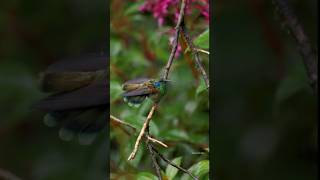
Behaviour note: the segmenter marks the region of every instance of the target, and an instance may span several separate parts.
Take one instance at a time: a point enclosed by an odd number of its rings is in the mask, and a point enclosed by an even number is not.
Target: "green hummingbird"
[[[150,98],[153,102],[158,103],[164,95],[166,93],[167,85],[168,80],[161,79],[159,80],[144,78],[139,78],[137,79],[129,80],[122,85],[122,89],[125,91],[122,95],[124,99],[124,101],[128,103],[129,106],[139,107],[146,98]]]

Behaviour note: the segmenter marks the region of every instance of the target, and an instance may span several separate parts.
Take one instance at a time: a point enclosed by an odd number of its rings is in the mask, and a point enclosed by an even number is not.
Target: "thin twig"
[[[163,160],[172,166],[178,169],[191,176],[194,180],[198,180],[199,179],[192,174],[192,173],[176,164],[171,161],[165,157],[156,149],[150,144],[150,147],[151,145],[153,151]]]
[[[157,143],[165,147],[169,147],[167,145],[160,141],[151,137],[149,133],[149,127],[147,127],[146,133],[144,135],[146,138],[145,142],[148,149],[151,155],[152,161],[153,161],[153,165],[156,170],[157,175],[160,180],[162,180],[162,177],[160,171],[160,167],[155,156],[154,152],[151,147],[150,145],[150,141],[156,143]],[[112,115],[110,115],[110,119],[115,122],[119,124],[124,125],[131,128],[136,131],[136,128],[130,124],[123,121],[119,119]]]
[[[288,4],[287,0],[275,0],[273,1],[276,10],[282,19],[283,22],[286,26],[290,33],[294,38],[295,39],[300,53],[303,59],[304,64],[307,71],[309,82],[310,85],[313,90],[314,94],[318,95],[317,94],[318,86],[317,82],[318,78],[318,69],[317,52],[313,49],[311,47],[308,36],[305,33],[303,28],[300,23],[299,23],[297,18],[290,8]]]
[[[134,130],[136,130],[136,128],[130,124],[119,119],[112,115],[110,115],[110,119],[115,122],[119,124],[121,124],[129,127],[133,129]]]
[[[161,171],[160,167],[158,163],[157,159],[155,155],[155,153],[152,148],[152,145],[150,144],[148,138],[145,142],[148,149],[150,153],[152,159],[153,165],[156,170],[156,174],[157,174],[159,180],[162,180]],[[149,127],[147,130],[147,135],[149,135]]]
[[[145,133],[145,131],[147,128],[149,124],[155,110],[157,105],[155,104],[154,104],[151,109],[148,115],[146,120],[145,121],[141,130],[135,144],[134,148],[132,152],[128,158],[128,160],[131,160],[135,158],[136,154],[137,151],[140,144],[140,142],[142,138]]]
[[[182,34],[186,41],[192,53],[193,54],[197,69],[201,74],[205,82],[207,89],[209,89],[209,79],[203,66],[201,62],[200,56],[199,56],[198,52],[194,46],[192,41],[191,40],[190,36],[188,34],[186,27],[184,23],[182,23],[181,26],[181,30]]]
[[[148,140],[152,141],[151,142],[159,144],[164,147],[167,148],[168,146],[164,143],[156,139],[151,137],[150,135],[146,135]]]
[[[199,48],[195,48],[196,51],[201,52],[205,54],[210,55],[210,52]]]
[[[181,25],[184,19],[185,10],[186,4],[186,0],[182,0],[179,16],[178,21],[175,28],[175,33],[172,48],[167,64],[165,68],[165,73],[164,71],[163,79],[167,80],[168,78],[169,72],[175,56],[177,50],[179,37],[180,32],[181,28]]]
[[[110,120],[114,121],[116,123],[127,126],[128,127],[129,127],[135,131],[137,131],[137,129],[133,126],[130,124],[119,119],[112,115],[110,115]],[[146,134],[144,134],[145,138],[146,138],[150,141],[154,143],[160,144],[162,146],[166,148],[168,147],[165,143],[161,142],[161,141],[151,137],[148,133],[148,135]]]

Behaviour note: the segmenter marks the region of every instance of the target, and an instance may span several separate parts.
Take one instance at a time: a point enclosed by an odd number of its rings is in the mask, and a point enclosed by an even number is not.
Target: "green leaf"
[[[195,39],[194,42],[195,45],[201,48],[208,49],[209,47],[209,29],[206,30]]]
[[[308,86],[306,74],[302,63],[298,62],[300,63],[293,63],[288,65],[287,75],[280,83],[277,90],[275,99],[275,103],[278,104],[286,100],[298,92],[305,89],[308,89]]]
[[[203,92],[207,90],[207,88],[203,79],[201,79],[199,86],[197,88],[196,93],[196,97]]]
[[[204,178],[209,172],[209,160],[203,160],[201,161],[189,168],[189,170],[194,176],[198,177],[198,179],[204,180]],[[188,174],[184,174],[181,179],[182,180],[193,180]]]
[[[128,123],[135,127],[136,129],[140,129],[142,127],[144,116],[137,114],[133,113],[135,112],[130,112],[130,114],[129,114],[124,117],[123,116],[123,120]]]
[[[282,80],[279,86],[276,94],[276,98],[277,102],[281,102],[287,99],[294,94],[306,87],[304,83],[303,79],[292,76],[289,76]]]
[[[184,140],[188,140],[189,138],[188,134],[184,131],[176,129],[169,129],[171,130],[164,131],[162,135],[160,136],[164,138],[163,139],[175,141]]]
[[[154,175],[148,172],[142,172],[137,175],[137,180],[158,180],[158,178]]]
[[[159,132],[159,129],[157,125],[151,120],[150,124],[149,125],[150,129],[150,133],[154,136],[158,136]]]
[[[207,143],[208,139],[208,137],[203,135],[204,134],[193,134],[189,133],[189,142],[196,143]]]
[[[111,57],[115,57],[120,53],[122,46],[120,42],[118,40],[112,39],[110,45],[110,50],[111,54],[110,55]]]
[[[168,165],[166,169],[166,176],[167,176],[169,180],[173,180],[177,173],[178,173],[178,169],[170,165]],[[179,166],[180,166],[182,158],[183,157],[178,157],[173,160],[171,161],[174,163]]]
[[[121,83],[119,83],[115,81],[110,81],[110,92],[111,102],[119,98],[120,98],[120,96],[122,93],[122,88],[120,84]]]

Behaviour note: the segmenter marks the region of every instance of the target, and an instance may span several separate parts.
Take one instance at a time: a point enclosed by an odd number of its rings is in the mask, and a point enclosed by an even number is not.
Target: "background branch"
[[[196,65],[198,71],[199,71],[203,78],[205,82],[207,89],[209,89],[209,79],[203,66],[201,62],[201,60],[197,49],[195,48],[193,43],[187,31],[186,27],[184,23],[182,23],[181,26],[181,32],[194,57],[194,58]]]
[[[177,50],[178,44],[179,36],[181,29],[181,27],[184,17],[186,5],[186,0],[182,0],[181,5],[178,21],[175,28],[175,33],[173,43],[172,49],[168,60],[166,65],[164,74],[163,79],[168,79],[169,72],[171,68],[173,61],[174,58]]]
[[[157,174],[159,180],[162,180],[161,171],[161,170],[156,157],[155,154],[155,153],[152,148],[152,145],[150,144],[148,139],[146,139],[146,145],[150,153],[152,159],[153,165],[156,170],[156,174]],[[149,134],[149,129],[148,127],[147,134],[148,136]]]
[[[133,126],[132,125],[121,120],[117,118],[112,115],[110,115],[110,120],[115,123],[118,124],[126,126],[131,128],[132,130],[137,131],[137,129]],[[145,138],[154,143],[160,144],[162,146],[167,148],[168,146],[164,143],[159,140],[156,139],[151,137],[149,134],[144,134]],[[126,134],[131,135],[130,132],[129,133],[126,129],[122,128],[121,128]]]
[[[158,172],[159,171],[160,173],[160,167],[157,161],[156,160],[155,155],[157,155],[166,162],[171,165],[184,172],[185,173],[189,174],[190,176],[196,178],[194,179],[198,179],[192,175],[189,171],[175,164],[170,160],[166,158],[151,144],[150,145],[151,138],[146,138],[145,141],[147,147],[151,155],[154,167],[155,167],[157,174],[160,180],[161,177],[162,179],[161,173],[159,177]],[[120,123],[120,124],[125,125],[135,130],[136,130],[136,128],[129,124],[124,122],[121,120],[111,115],[110,114],[110,119],[113,121]],[[146,137],[150,137],[149,130],[149,128],[146,129],[145,135]]]
[[[163,160],[169,164],[180,170],[185,173],[191,176],[193,179],[197,180],[199,179],[192,174],[192,173],[185,169],[177,165],[165,157],[156,149],[151,145],[149,146],[151,146],[153,151]]]
[[[273,0],[274,5],[276,10],[280,16],[280,17],[282,21],[286,26],[286,27],[295,40],[300,53],[303,59],[304,64],[306,68],[310,86],[312,87],[314,94],[318,95],[317,94],[318,86],[317,82],[318,78],[318,72],[317,65],[318,67],[317,56],[317,52],[313,49],[311,47],[308,36],[305,33],[303,28],[299,23],[297,18],[289,6],[287,0]]]

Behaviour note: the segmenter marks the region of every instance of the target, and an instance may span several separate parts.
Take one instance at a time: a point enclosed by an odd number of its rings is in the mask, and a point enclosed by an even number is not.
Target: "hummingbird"
[[[128,103],[129,106],[138,107],[139,107],[146,98],[150,98],[153,102],[158,103],[165,94],[166,93],[167,85],[167,81],[169,80],[159,79],[159,80],[144,78],[137,78],[139,79],[135,79],[127,81],[122,85],[122,89],[125,91],[122,95],[124,99],[124,101]]]
[[[64,59],[49,66],[40,76],[40,84],[43,92],[49,93],[49,95],[34,105],[34,107],[45,112],[44,123],[49,126],[56,126],[60,128],[59,135],[63,140],[71,140],[78,136],[79,144],[91,144],[99,132],[107,126],[108,113],[109,109],[109,96],[108,79],[109,75],[108,70],[108,60],[106,55],[87,55],[83,56]]]

